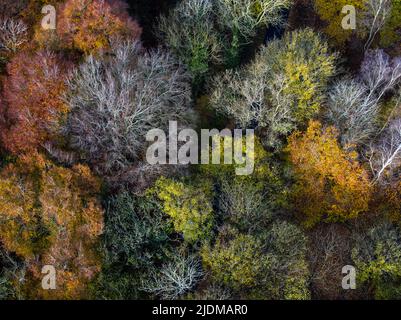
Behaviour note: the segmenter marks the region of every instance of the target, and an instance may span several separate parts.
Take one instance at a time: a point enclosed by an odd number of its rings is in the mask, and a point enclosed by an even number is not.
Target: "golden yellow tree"
[[[338,131],[332,126],[323,129],[319,121],[311,121],[305,133],[297,131],[289,137],[287,149],[297,180],[294,187],[294,207],[307,217],[305,223],[310,226],[323,218],[328,221],[341,221],[356,217],[362,212],[367,211],[371,192],[370,182],[367,173],[357,160],[357,153],[353,151],[344,151],[337,142]]]

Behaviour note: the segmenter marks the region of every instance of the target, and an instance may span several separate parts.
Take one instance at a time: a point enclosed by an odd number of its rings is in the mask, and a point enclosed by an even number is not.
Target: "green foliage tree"
[[[272,175],[272,169],[269,162],[271,155],[264,149],[260,139],[256,136],[254,136],[254,141],[253,146],[246,143],[246,137],[242,137],[242,139],[234,139],[230,136],[223,137],[215,135],[211,138],[213,143],[216,142],[216,148],[212,150],[212,146],[209,150],[209,157],[212,158],[214,152],[217,156],[220,151],[220,162],[217,164],[210,163],[201,165],[198,167],[200,175],[204,175],[214,180],[221,181],[226,178],[233,179],[236,177],[243,179],[255,179],[253,178],[262,179]],[[253,174],[240,176],[236,174],[236,169],[243,167],[245,165],[234,161],[230,164],[224,162],[224,153],[226,145],[230,145],[243,151],[241,152],[248,157],[248,161],[253,163]]]
[[[214,10],[212,1],[196,0],[181,1],[176,8],[172,10],[168,16],[162,16],[160,19],[159,28],[161,33],[160,37],[164,38],[169,47],[178,55],[187,66],[194,78],[194,83],[199,83],[208,71],[211,64],[221,61],[221,45],[218,34],[214,28]]]
[[[372,228],[365,234],[357,234],[355,246],[352,250],[352,258],[358,271],[357,274],[357,280],[359,284],[370,284],[374,289],[374,296],[378,299],[399,299],[401,296],[401,229],[386,222]]]
[[[106,219],[103,237],[109,252],[111,260],[121,261],[126,265],[130,265],[137,268],[144,267],[156,260],[161,259],[166,252],[169,239],[169,234],[172,230],[169,222],[166,218],[156,200],[149,197],[132,196],[127,192],[122,192],[110,200],[106,214]]]
[[[150,192],[154,192],[161,202],[163,211],[171,218],[175,231],[181,233],[186,242],[193,243],[199,240],[210,238],[212,230],[214,217],[212,205],[213,194],[211,186],[208,180],[201,181],[197,181],[191,184],[162,177],[156,181],[154,188]]]
[[[256,233],[261,232],[266,229],[271,222],[273,218],[282,213],[288,206],[288,190],[283,176],[283,172],[279,171],[275,166],[270,165],[270,168],[262,178],[257,176],[241,177],[233,177],[227,176],[221,179],[217,184],[219,191],[217,199],[217,206],[223,220],[235,227],[242,232],[249,233]]]
[[[398,43],[401,39],[400,33],[401,27],[401,0],[391,0],[391,13],[384,26],[380,33],[380,41],[383,46],[391,46]]]
[[[288,189],[285,184],[284,173],[279,163],[274,161],[271,156],[263,147],[259,139],[255,137],[253,148],[245,143],[245,138],[241,140],[234,140],[227,136],[223,138],[219,137],[220,149],[220,164],[215,164],[199,165],[197,174],[199,177],[208,178],[213,182],[216,191],[215,198],[216,210],[225,223],[228,223],[235,227],[242,232],[253,232],[264,229],[271,221],[273,215],[279,212],[281,208],[286,207]],[[223,164],[224,157],[223,148],[226,143],[230,145],[234,143],[242,143],[242,147],[243,153],[249,157],[248,161],[254,163],[253,172],[248,175],[237,175],[235,170],[244,165],[233,162],[232,164]],[[212,148],[210,148],[210,155],[212,155]]]
[[[234,67],[240,63],[240,55],[242,47],[247,43],[252,42],[258,28],[264,26],[277,26],[284,23],[283,19],[282,12],[290,7],[293,1],[289,0],[218,0],[216,3],[218,16],[217,21],[220,29],[224,32],[228,33],[225,46],[225,62],[228,67]]]
[[[276,277],[274,285],[270,290],[273,297],[288,299],[295,299],[299,300],[310,299],[309,284],[309,268],[306,259],[306,254],[308,249],[306,236],[299,227],[285,221],[278,221],[273,223],[267,235],[266,246],[270,252],[274,254],[279,262],[276,266],[275,273]]]
[[[395,43],[400,39],[399,34],[401,17],[400,13],[401,5],[401,0],[336,0],[332,1],[318,0],[314,0],[315,9],[320,17],[326,24],[324,29],[326,34],[338,45],[343,45],[350,39],[352,35],[356,35],[366,41],[364,49],[368,49],[378,38],[377,36],[380,35],[379,43],[384,46],[390,46]],[[348,13],[343,13],[342,10],[346,5],[355,7],[356,21],[356,30],[343,28],[342,21]]]
[[[264,253],[264,248],[261,240],[250,235],[239,234],[230,230],[227,232],[220,232],[219,236],[213,247],[207,246],[202,248],[201,254],[205,267],[209,269],[215,281],[222,283],[237,291],[254,288],[266,281],[271,272],[274,257],[268,253]]]
[[[105,217],[105,225],[103,237],[104,249],[104,256],[103,269],[94,286],[93,290],[96,297],[112,299],[135,299],[144,297],[140,290],[141,278],[149,277],[149,270],[154,269],[156,265],[165,261],[171,254],[172,249],[169,236],[172,230],[171,224],[163,213],[159,203],[153,197],[135,196],[124,191],[110,198],[108,202]]]
[[[251,42],[258,28],[262,26],[279,24],[281,20],[281,11],[289,7],[292,1],[288,0],[242,0],[238,1],[228,0],[191,0],[180,2],[176,8],[172,10],[168,16],[161,16],[159,25],[160,37],[166,41],[168,45],[188,66],[197,85],[202,81],[212,65],[224,62],[227,66],[232,67],[238,64],[240,51],[244,44]]]
[[[277,147],[281,145],[281,138],[286,135],[298,125],[317,114],[324,96],[327,82],[335,71],[336,54],[330,53],[328,45],[319,36],[310,29],[305,29],[288,33],[281,39],[272,41],[260,50],[252,63],[238,70],[228,70],[222,75],[215,77],[212,86],[211,103],[214,108],[232,118],[241,127],[254,126],[260,129],[264,138],[263,143],[270,147]]]
[[[201,250],[201,254],[205,268],[210,270],[212,279],[232,289],[240,297],[264,299],[309,299],[308,280],[308,267],[306,261],[306,238],[298,228],[286,222],[274,222],[266,233],[258,236],[247,234],[239,234],[236,230],[229,227],[223,228],[213,246],[205,245]]]

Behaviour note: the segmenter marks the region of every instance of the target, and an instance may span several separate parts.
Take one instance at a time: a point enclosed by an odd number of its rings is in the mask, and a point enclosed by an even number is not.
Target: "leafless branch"
[[[164,299],[174,299],[192,289],[197,282],[203,277],[203,273],[201,269],[199,260],[191,256],[189,257],[185,257],[178,255],[173,261],[162,266],[160,272],[154,271],[149,281],[143,281],[142,289],[147,292],[153,293]]]
[[[370,147],[370,157],[369,161],[374,177],[373,183],[380,182],[385,182],[392,178],[392,173],[394,169],[401,166],[401,119],[399,118],[392,121],[383,133],[381,138],[378,143],[374,144],[372,143]]]
[[[15,52],[23,43],[27,41],[27,27],[22,20],[16,20],[12,18],[7,18],[0,21],[0,50],[7,50],[5,51]]]

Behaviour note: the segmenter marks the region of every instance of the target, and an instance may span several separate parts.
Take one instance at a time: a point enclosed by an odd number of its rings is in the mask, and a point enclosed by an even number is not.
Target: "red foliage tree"
[[[7,66],[8,77],[4,80],[2,104],[0,102],[1,130],[0,134],[4,147],[12,153],[29,152],[36,149],[52,138],[56,131],[60,119],[69,109],[62,99],[62,94],[65,89],[65,79],[70,65],[62,60],[57,56],[46,51],[40,51],[35,54],[24,52],[18,53]]]

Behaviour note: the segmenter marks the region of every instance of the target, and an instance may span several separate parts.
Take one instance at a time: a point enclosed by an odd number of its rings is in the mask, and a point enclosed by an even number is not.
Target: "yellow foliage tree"
[[[294,207],[307,217],[306,225],[311,226],[322,218],[328,221],[341,221],[356,217],[362,212],[367,210],[371,192],[370,182],[367,173],[357,161],[357,153],[342,150],[337,141],[338,131],[332,126],[323,129],[319,121],[310,121],[308,129],[305,133],[295,132],[289,137],[287,150],[294,169],[297,181],[294,188]]]
[[[96,253],[95,246],[103,227],[103,215],[100,203],[96,196],[100,188],[100,183],[91,173],[87,166],[77,165],[70,169],[60,167],[38,154],[32,154],[28,156],[23,156],[14,163],[8,165],[1,171],[0,188],[0,240],[6,249],[17,254],[25,259],[29,274],[26,287],[27,296],[35,298],[76,298],[85,297],[85,288],[87,283],[100,269],[100,263]],[[40,285],[41,272],[43,265],[53,265],[56,270],[56,290],[43,290]]]
[[[346,14],[347,13],[342,13],[342,8],[348,5],[354,6],[356,10],[356,14],[364,10],[365,6],[365,0],[334,0],[330,1],[324,0],[315,0],[314,2],[316,10],[322,20],[326,23],[325,32],[335,41],[339,44],[343,44],[352,34],[354,30],[350,29],[344,29],[342,26],[342,21]]]
[[[155,187],[148,192],[155,192],[157,196],[162,202],[162,207],[164,212],[171,217],[175,230],[183,235],[186,242],[196,242],[197,240],[209,238],[213,224],[213,214],[212,201],[213,195],[211,185],[207,180],[202,182],[199,180],[196,186],[162,177],[155,182]]]
[[[247,145],[246,137],[242,137],[242,139],[235,139],[228,135],[223,137],[219,135],[213,135],[211,139],[213,143],[216,143],[216,148],[209,147],[209,163],[200,165],[199,168],[200,172],[211,178],[221,179],[228,176],[234,178],[247,180],[254,179],[266,179],[272,176],[272,172],[269,162],[268,162],[270,155],[264,148],[258,137],[254,136],[254,141],[253,146],[251,143]],[[227,152],[233,154],[235,150],[242,150],[243,159],[239,159],[244,163],[238,163],[233,155],[232,164],[225,163],[225,153]],[[247,164],[252,164],[252,172],[249,174],[237,175],[236,170],[240,168],[244,168]],[[220,159],[219,163],[215,164],[211,163],[213,158]]]

